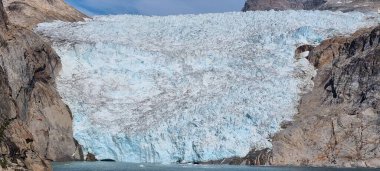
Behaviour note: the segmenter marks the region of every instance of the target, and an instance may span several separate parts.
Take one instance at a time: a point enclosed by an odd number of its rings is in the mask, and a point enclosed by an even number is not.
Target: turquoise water
[[[53,163],[53,170],[56,171],[374,171],[379,169],[347,169],[325,168],[301,168],[279,167],[258,167],[240,166],[218,165],[165,165],[143,164],[122,163],[116,162],[68,162],[66,163]]]

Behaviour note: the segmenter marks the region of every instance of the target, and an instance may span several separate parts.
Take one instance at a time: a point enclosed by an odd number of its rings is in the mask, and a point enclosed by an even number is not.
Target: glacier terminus
[[[296,114],[300,96],[308,91],[313,85],[312,79],[316,72],[305,58],[295,59],[295,51],[298,46],[306,44],[316,45],[328,37],[350,34],[359,29],[374,26],[379,23],[378,14],[365,14],[357,12],[347,13],[323,11],[260,11],[256,12],[238,12],[214,14],[168,16],[163,17],[130,15],[98,16],[83,22],[67,23],[59,21],[39,24],[36,31],[52,40],[54,48],[62,59],[63,68],[56,84],[61,95],[72,111],[74,119],[74,136],[83,146],[85,151],[93,153],[100,159],[113,159],[118,161],[162,163],[207,161],[237,156],[244,156],[252,149],[271,148],[271,136],[279,130],[281,122],[290,120]]]

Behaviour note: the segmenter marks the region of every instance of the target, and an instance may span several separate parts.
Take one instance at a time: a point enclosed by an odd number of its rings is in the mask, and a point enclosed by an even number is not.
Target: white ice
[[[98,158],[132,162],[158,162],[167,163],[180,161],[184,162],[212,160],[235,156],[245,156],[250,150],[271,147],[270,137],[280,129],[280,122],[291,119],[297,112],[297,107],[301,94],[312,87],[311,77],[316,73],[305,58],[296,60],[294,52],[296,47],[303,44],[318,44],[324,39],[337,35],[346,35],[360,28],[374,26],[379,22],[377,14],[350,13],[311,11],[256,12],[192,15],[157,17],[127,15],[95,17],[84,22],[72,23],[57,22],[40,24],[36,31],[48,37],[53,41],[55,49],[62,58],[63,70],[60,74],[57,85],[60,93],[73,112],[75,137],[84,147],[86,151],[94,153]]]

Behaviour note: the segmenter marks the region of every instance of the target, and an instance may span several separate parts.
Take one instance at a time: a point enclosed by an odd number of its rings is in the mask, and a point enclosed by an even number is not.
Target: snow
[[[304,44],[317,44],[328,37],[349,34],[360,28],[373,26],[379,23],[377,14],[347,13],[320,11],[267,11],[257,12],[189,15],[158,17],[124,15],[95,17],[84,22],[73,23],[57,22],[40,24],[36,31],[53,41],[55,49],[62,59],[63,69],[58,79],[57,87],[64,100],[70,107],[74,115],[74,129],[75,137],[83,146],[85,151],[93,153],[100,159],[111,159],[130,162],[161,162],[159,163],[202,161],[212,160],[235,156],[245,156],[250,150],[271,147],[270,137],[279,130],[281,121],[290,120],[296,114],[300,96],[312,87],[311,79],[316,72],[305,58],[296,60],[294,52],[297,46]]]

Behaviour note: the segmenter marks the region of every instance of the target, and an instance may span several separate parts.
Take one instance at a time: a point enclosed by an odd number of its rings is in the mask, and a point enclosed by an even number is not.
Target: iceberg
[[[260,12],[239,12],[212,14],[168,16],[163,17],[130,15],[98,16],[83,22],[71,23],[62,22],[42,23],[36,28],[37,32],[51,40],[54,48],[62,59],[63,69],[58,75],[57,87],[62,97],[72,110],[74,118],[74,136],[84,148],[86,152],[94,153],[99,159],[113,159],[118,161],[162,163],[206,161],[236,156],[244,156],[252,149],[271,148],[271,135],[279,131],[281,122],[291,120],[296,113],[301,95],[311,89],[313,85],[312,79],[315,73],[314,69],[305,58],[295,59],[295,51],[298,46],[305,44],[316,45],[328,37],[350,34],[361,28],[370,27],[379,23],[378,14],[348,13],[321,11],[265,11]]]

